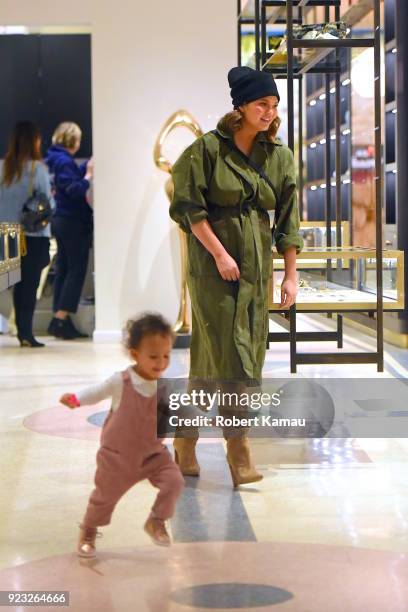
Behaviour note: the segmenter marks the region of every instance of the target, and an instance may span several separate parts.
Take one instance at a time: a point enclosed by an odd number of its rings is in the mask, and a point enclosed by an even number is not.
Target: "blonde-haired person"
[[[227,392],[243,393],[247,389],[261,384],[268,329],[268,285],[270,269],[272,239],[268,211],[276,210],[277,215],[274,234],[277,250],[284,255],[285,271],[281,293],[282,307],[290,307],[296,300],[296,255],[304,244],[299,234],[299,219],[296,190],[296,177],[292,152],[277,138],[279,91],[271,74],[254,70],[248,67],[235,67],[229,71],[228,78],[234,110],[223,117],[215,130],[204,135],[187,148],[173,167],[174,195],[169,214],[187,234],[188,252],[188,281],[192,310],[192,334],[190,350],[190,387],[221,387]],[[239,428],[235,431],[223,431],[227,441],[227,458],[234,486],[257,481],[263,478],[252,462],[246,429]],[[197,432],[190,431],[187,438],[179,434],[174,441],[176,456],[184,475],[198,475],[200,470],[195,453]],[[238,406],[220,407],[224,413],[246,411]]]
[[[48,329],[50,334],[63,339],[72,339],[84,337],[74,326],[69,315],[77,310],[85,278],[93,230],[93,211],[87,200],[87,195],[93,175],[93,164],[92,159],[80,165],[76,163],[74,157],[81,145],[82,132],[79,126],[72,122],[62,122],[55,130],[52,139],[52,145],[47,152],[46,161],[54,178],[56,210],[52,223],[52,232],[57,241],[58,249],[53,304],[54,315]]]
[[[61,146],[68,150],[71,149],[75,149],[77,144],[81,142],[82,136],[82,132],[80,128],[76,123],[70,122],[64,122],[59,124],[53,134],[52,139],[52,144]]]

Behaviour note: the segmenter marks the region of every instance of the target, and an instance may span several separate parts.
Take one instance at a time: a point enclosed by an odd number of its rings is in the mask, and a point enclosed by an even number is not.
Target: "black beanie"
[[[228,80],[231,90],[232,105],[236,108],[244,104],[266,96],[276,96],[280,100],[279,93],[273,76],[269,73],[255,70],[249,67],[244,66],[242,67],[234,67],[228,73]]]

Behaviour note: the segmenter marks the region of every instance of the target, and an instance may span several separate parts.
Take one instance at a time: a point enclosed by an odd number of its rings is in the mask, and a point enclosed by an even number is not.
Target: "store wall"
[[[93,99],[93,127],[95,168],[95,216],[96,340],[114,339],[128,316],[145,309],[159,310],[173,321],[177,317],[178,305],[180,268],[177,230],[167,215],[168,202],[163,188],[167,175],[154,167],[152,155],[154,142],[161,127],[171,113],[180,108],[185,108],[195,116],[204,131],[214,128],[217,116],[231,108],[225,72],[236,62],[235,0],[195,2],[188,0],[153,3],[103,0],[71,1],[69,5],[41,0],[0,3],[0,25],[76,25],[90,24],[92,33]],[[192,138],[175,134],[168,147],[169,157],[176,155]]]

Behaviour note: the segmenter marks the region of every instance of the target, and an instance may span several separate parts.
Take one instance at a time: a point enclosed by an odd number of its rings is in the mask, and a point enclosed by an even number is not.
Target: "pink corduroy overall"
[[[157,419],[156,396],[146,397],[137,392],[134,388],[127,372],[123,372],[123,391],[119,407],[115,411],[111,410],[105,421],[101,436],[101,445],[97,453],[97,468],[95,476],[95,488],[90,497],[87,509],[82,524],[88,527],[96,527],[109,524],[115,506],[124,493],[141,480],[148,479],[153,486],[159,489],[152,511],[156,517],[165,521],[173,515],[176,502],[184,486],[184,480],[179,468],[174,462],[168,450],[157,437]]]

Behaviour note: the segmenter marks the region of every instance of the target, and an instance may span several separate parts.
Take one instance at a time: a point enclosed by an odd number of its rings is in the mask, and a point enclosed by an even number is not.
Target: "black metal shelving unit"
[[[384,44],[385,88],[384,143],[385,147],[384,156],[385,171],[384,198],[385,243],[387,247],[397,248],[396,223],[396,183],[397,179],[396,150],[396,125],[397,119],[396,90],[396,66],[397,50],[395,28],[395,0],[383,0],[384,14]],[[306,131],[305,148],[306,152],[305,171],[305,198],[309,221],[321,221],[324,217],[324,158],[325,135],[323,126],[325,89],[322,76],[308,75],[306,79]],[[351,113],[350,58],[348,58],[340,78],[341,86],[340,90],[341,104],[341,166],[342,188],[342,220],[352,221],[351,192]],[[336,137],[334,133],[334,105],[331,105],[331,172],[334,172],[334,150]],[[335,84],[332,80],[331,94],[335,88]]]
[[[394,245],[394,240],[396,221],[396,178],[397,170],[396,163],[397,159],[396,154],[396,138],[397,134],[396,129],[397,118],[396,89],[396,74],[397,52],[395,25],[395,20],[396,0],[384,0],[384,32],[385,54],[385,173],[385,203],[386,243]]]
[[[304,197],[304,93],[304,76],[315,74],[323,81],[323,136],[321,140],[324,150],[325,215],[327,246],[331,246],[331,226],[334,219],[336,224],[336,246],[341,246],[341,225],[344,207],[351,212],[350,195],[342,186],[342,175],[345,169],[342,165],[342,149],[350,154],[350,139],[342,141],[342,136],[348,135],[350,127],[345,127],[344,104],[342,109],[342,75],[349,70],[351,48],[374,48],[375,162],[376,266],[377,299],[375,308],[366,311],[376,315],[377,346],[375,351],[368,353],[353,353],[335,352],[315,353],[297,352],[297,340],[337,340],[338,348],[342,348],[342,317],[338,314],[336,332],[296,333],[296,306],[292,307],[289,317],[289,332],[282,334],[269,333],[268,341],[281,341],[285,335],[290,341],[291,372],[296,372],[297,364],[326,363],[376,363],[378,371],[383,371],[384,364],[383,347],[382,215],[383,205],[383,170],[381,132],[382,127],[381,104],[381,43],[380,0],[372,0],[371,8],[374,12],[373,36],[366,38],[351,38],[323,40],[299,40],[294,37],[293,28],[294,23],[303,23],[305,12],[312,7],[324,7],[325,22],[340,21],[341,0],[254,0],[254,15],[248,16],[243,12],[241,0],[237,0],[238,46],[238,63],[241,64],[241,39],[242,25],[250,23],[254,25],[255,35],[255,69],[273,72],[275,78],[287,78],[288,126],[288,145],[295,154],[295,108],[294,81],[298,80],[298,136],[299,200],[302,208]],[[267,48],[267,24],[278,23],[286,26],[287,61],[280,65],[271,62],[272,55]],[[358,21],[367,11],[367,0],[361,0],[349,8],[349,24]],[[336,308],[332,307],[327,312],[336,313]],[[329,281],[332,272],[329,267],[328,274]],[[335,177],[332,181],[333,166]],[[345,199],[347,206],[341,205]],[[333,94],[334,106],[331,99]]]

